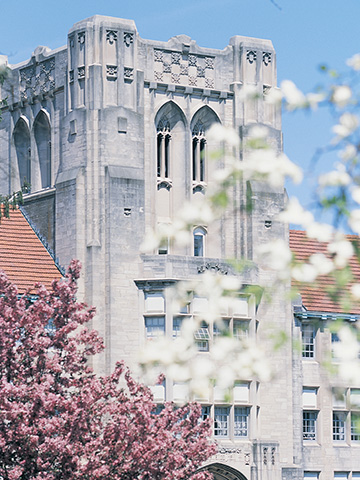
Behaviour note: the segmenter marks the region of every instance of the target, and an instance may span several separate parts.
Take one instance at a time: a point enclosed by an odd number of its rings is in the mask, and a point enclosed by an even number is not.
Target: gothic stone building
[[[203,48],[186,35],[178,35],[165,42],[145,40],[140,37],[133,21],[95,15],[77,23],[70,29],[66,46],[53,50],[37,46],[30,60],[11,66],[12,75],[2,88],[1,97],[7,97],[8,106],[3,109],[0,127],[0,193],[5,194],[27,187],[24,210],[64,266],[73,258],[80,259],[84,268],[79,293],[89,304],[97,307],[95,326],[105,339],[106,349],[95,366],[98,371],[109,373],[116,360],[125,359],[130,365],[140,344],[160,329],[170,336],[176,335],[181,321],[180,313],[173,318],[169,308],[166,287],[183,278],[201,278],[201,272],[209,268],[232,274],[224,259],[228,258],[257,260],[253,247],[271,239],[288,238],[288,229],[275,221],[275,215],[284,208],[285,193],[283,188],[271,189],[259,183],[239,183],[231,189],[232,208],[215,226],[194,225],[193,246],[176,248],[170,243],[152,254],[140,254],[140,247],[146,231],[158,224],[170,224],[184,202],[205,194],[211,168],[207,153],[212,146],[206,134],[213,123],[235,128],[243,140],[250,136],[249,127],[255,124],[268,126],[270,143],[280,152],[282,148],[281,119],[279,111],[262,99],[276,86],[276,57],[271,41],[237,36],[222,50]],[[355,443],[348,437],[342,441],[335,456],[329,417],[322,413],[318,395],[326,392],[321,375],[306,378],[301,357],[289,344],[281,350],[269,352],[269,361],[276,374],[276,380],[262,385],[250,378],[242,378],[236,383],[231,401],[226,403],[215,391],[204,402],[204,414],[214,418],[214,435],[219,444],[218,453],[208,466],[218,480],[263,480],[359,478],[360,460]],[[280,290],[267,306],[263,300],[256,308],[245,296],[239,298],[238,306],[226,314],[229,327],[235,333],[242,329],[265,343],[271,324],[300,339],[301,317],[294,321],[291,306]],[[155,391],[156,401],[177,400],[183,395],[183,388],[167,378],[165,384]],[[260,264],[257,269],[244,274],[243,282],[252,285],[272,282],[272,273]],[[199,355],[206,355],[214,332],[205,329],[205,334],[199,341]],[[244,101],[242,90],[248,84],[259,90],[257,99]],[[312,414],[302,417],[302,388],[306,399],[313,402],[308,411]],[[322,433],[313,435],[314,419],[323,422]],[[197,306],[195,298],[185,315],[196,315]],[[254,207],[250,214],[243,207],[251,196]],[[235,154],[241,158],[247,153],[239,149]],[[311,433],[303,438],[303,428]]]

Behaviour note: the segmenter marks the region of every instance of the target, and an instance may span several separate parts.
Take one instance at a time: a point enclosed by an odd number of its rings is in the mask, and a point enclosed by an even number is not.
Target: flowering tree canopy
[[[208,457],[215,453],[215,446],[209,442],[210,428],[208,421],[199,422],[200,406],[192,404],[178,408],[169,403],[158,413],[150,390],[133,379],[128,369],[121,363],[117,364],[112,376],[98,377],[89,366],[89,358],[103,349],[103,344],[97,333],[85,327],[94,315],[94,310],[75,300],[76,281],[79,276],[79,263],[73,262],[69,268],[66,281],[54,282],[50,292],[38,284],[36,298],[26,294],[19,298],[16,287],[9,282],[4,273],[0,273],[0,475],[3,480],[58,479],[162,479],[166,478],[203,480],[210,477],[207,472],[195,472]]]

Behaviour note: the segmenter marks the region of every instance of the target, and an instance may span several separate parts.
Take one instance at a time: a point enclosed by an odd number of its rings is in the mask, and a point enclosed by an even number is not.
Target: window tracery
[[[171,136],[170,127],[170,123],[167,117],[162,117],[158,123],[157,128],[157,172],[158,184],[164,182],[169,184],[170,174],[170,154],[171,156],[170,148]]]
[[[206,143],[205,130],[204,125],[199,120],[195,125],[192,131],[192,178],[193,182],[197,185],[200,183],[205,182],[205,153]]]

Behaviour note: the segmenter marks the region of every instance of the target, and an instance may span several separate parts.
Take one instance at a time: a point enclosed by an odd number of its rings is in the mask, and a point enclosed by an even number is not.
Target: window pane
[[[316,421],[317,413],[315,412],[308,412],[304,411],[303,414],[303,440],[308,440],[315,441],[316,439]]]
[[[203,244],[204,242],[204,235],[200,234],[195,234],[194,237],[194,256],[203,256],[204,254]]]
[[[318,472],[304,472],[304,479],[310,480],[310,479],[314,480],[318,479]]]
[[[346,414],[343,412],[333,412],[333,440],[336,441],[344,441],[346,440],[345,433],[345,428]]]
[[[356,442],[360,441],[360,413],[356,413],[352,412],[351,415],[351,440]]]
[[[233,332],[234,337],[240,340],[243,340],[248,338],[249,334],[249,322],[247,321],[238,320],[234,320],[233,329],[234,334]]]
[[[165,318],[164,316],[160,316],[158,317],[145,317],[145,321],[146,335],[147,338],[155,338],[165,333]]]
[[[247,407],[235,407],[234,410],[234,436],[237,437],[248,437],[248,426],[249,408]]]
[[[228,428],[229,424],[229,411],[230,411],[229,407],[215,407],[214,424],[214,435],[217,436],[227,437],[229,432]]]
[[[156,292],[152,293],[146,293],[145,296],[145,311],[148,312],[164,312],[165,310],[165,301],[162,293],[160,292]]]
[[[311,407],[316,408],[317,406],[317,388],[303,388],[303,392],[302,396],[303,402],[303,407]]]
[[[305,358],[312,358],[314,357],[315,349],[315,334],[314,327],[311,325],[304,324],[306,325],[302,325],[302,357]]]

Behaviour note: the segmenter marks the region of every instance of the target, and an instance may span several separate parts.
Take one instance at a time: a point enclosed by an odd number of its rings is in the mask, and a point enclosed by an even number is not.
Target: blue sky
[[[323,77],[318,71],[318,65],[324,63],[343,70],[345,60],[360,51],[359,19],[360,15],[360,0],[276,0],[279,9],[269,0],[184,0],[180,1],[148,0],[101,0],[64,0],[60,2],[48,0],[26,0],[8,1],[0,0],[1,14],[0,43],[0,53],[8,55],[10,63],[17,63],[28,58],[37,45],[44,45],[55,48],[66,44],[68,31],[75,22],[92,15],[97,14],[133,19],[142,38],[165,40],[174,35],[184,33],[196,40],[199,45],[223,49],[232,35],[241,35],[271,39],[277,52],[278,82],[291,78],[303,91],[308,91],[323,81]],[[284,145],[285,151],[291,159],[306,168],[316,148],[324,144],[330,137],[329,128],[331,124],[327,115],[320,112],[314,115],[300,114],[287,114],[283,115]],[[289,194],[296,193],[307,202],[309,198],[309,183],[304,187],[295,189],[288,185]],[[310,180],[313,169],[306,174]]]

